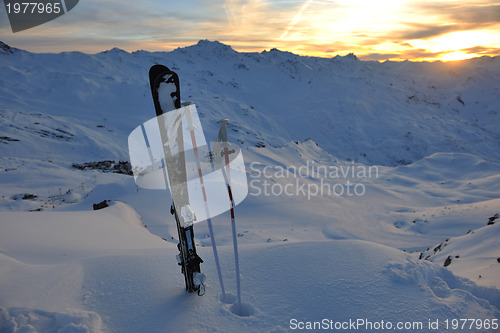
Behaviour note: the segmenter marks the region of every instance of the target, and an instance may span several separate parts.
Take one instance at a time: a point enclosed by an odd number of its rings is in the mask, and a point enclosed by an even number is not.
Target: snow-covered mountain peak
[[[128,54],[130,53],[126,51],[117,47],[112,48],[112,49],[101,52],[103,54]]]
[[[331,59],[334,61],[353,62],[355,62],[360,61],[354,53],[350,53],[348,54],[344,56],[337,55]]]
[[[185,54],[192,54],[206,58],[212,58],[210,57],[219,58],[224,58],[233,57],[237,55],[237,51],[233,50],[231,46],[224,44],[218,41],[211,41],[204,39],[206,40],[200,40],[197,44],[190,46],[176,49],[174,52],[179,52]]]
[[[291,57],[295,58],[300,57],[300,56],[288,51],[284,51],[277,48],[273,48],[269,50],[270,51],[265,50],[261,52],[261,54],[266,55],[273,57]]]

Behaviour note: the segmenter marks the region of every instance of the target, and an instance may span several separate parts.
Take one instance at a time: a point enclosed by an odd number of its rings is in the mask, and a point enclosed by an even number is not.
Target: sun
[[[477,54],[473,54],[467,53],[460,51],[456,51],[448,53],[447,53],[439,57],[439,60],[448,61],[457,61],[469,59],[476,57],[478,57],[478,55]]]

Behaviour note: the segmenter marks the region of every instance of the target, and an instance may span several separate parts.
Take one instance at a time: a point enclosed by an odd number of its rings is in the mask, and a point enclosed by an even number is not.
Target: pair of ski
[[[201,276],[200,264],[204,261],[197,254],[194,238],[193,225],[191,221],[181,215],[175,207],[183,207],[189,205],[189,199],[186,188],[181,189],[176,197],[176,202],[171,204],[171,214],[174,215],[177,227],[179,242],[177,246],[179,251],[177,259],[185,278],[186,290],[190,292],[196,291],[200,296],[204,294],[203,276]],[[151,90],[157,117],[169,111],[181,108],[180,90],[179,79],[176,73],[162,65],[155,65],[150,68],[149,74]],[[165,179],[169,179],[174,176],[175,170],[185,170],[185,160],[178,154],[174,157],[170,152],[166,151],[163,167],[169,173]],[[163,142],[167,141],[165,132],[161,130],[164,126],[159,126]],[[176,143],[182,145],[182,135],[179,135]],[[164,146],[164,150],[169,148]]]
[[[203,261],[197,254],[194,239],[193,224],[194,220],[189,207],[189,199],[186,182],[184,182],[185,187],[176,188],[175,202],[171,206],[171,213],[175,216],[179,239],[178,250],[179,248],[178,262],[185,278],[186,290],[190,292],[196,291],[199,295],[205,294],[204,276],[201,272],[200,265]],[[151,90],[157,116],[160,116],[166,112],[182,107],[180,96],[180,87],[178,75],[165,66],[161,65],[153,65],[149,72]],[[221,128],[213,151],[221,156],[211,156],[212,166],[216,160],[224,159],[225,168],[221,167],[229,196],[235,258],[238,305],[241,309],[239,264],[234,213],[234,202],[231,187],[229,155],[235,152],[230,150],[227,135],[226,119],[219,121]],[[189,131],[202,192],[215,261],[222,293],[222,301],[226,298],[215,241],[208,205],[202,170],[199,155],[195,132],[196,127],[193,122],[189,109],[186,113],[187,127]],[[168,166],[167,170],[169,179],[180,176],[174,174],[176,170],[185,170],[186,166],[183,154],[172,155],[169,151],[165,151],[165,162]],[[181,132],[177,137],[175,145],[179,150],[183,152],[183,138]],[[181,207],[180,213],[176,207]],[[181,125],[178,131],[182,131]]]

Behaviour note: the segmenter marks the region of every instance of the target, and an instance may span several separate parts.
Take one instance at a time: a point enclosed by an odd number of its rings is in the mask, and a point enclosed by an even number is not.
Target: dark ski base
[[[179,250],[178,263],[185,278],[186,290],[190,292],[196,292],[201,296],[205,292],[203,283],[196,284],[194,279],[195,273],[201,273],[200,265],[204,261],[197,255],[194,238],[193,225],[182,227],[180,219],[173,203],[171,206],[171,213],[175,218],[178,232],[179,242],[177,246]],[[174,109],[181,107],[180,91],[180,87],[178,75],[165,66],[157,64],[151,67],[149,73],[150,83],[152,95],[157,116]],[[170,98],[172,102],[169,110],[163,110],[160,101],[160,97],[158,93],[159,85],[164,82],[172,86]],[[161,96],[165,100],[170,100],[165,96]]]

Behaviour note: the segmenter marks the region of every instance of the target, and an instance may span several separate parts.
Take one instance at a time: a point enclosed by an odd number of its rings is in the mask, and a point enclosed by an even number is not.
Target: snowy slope
[[[499,86],[500,58],[481,58],[457,63],[361,62],[353,55],[329,59],[302,57],[277,50],[259,53],[239,53],[218,42],[201,41],[196,45],[166,53],[128,52],[116,49],[93,55],[75,52],[56,54],[34,54],[0,45],[0,331],[19,331],[163,332],[168,331],[247,332],[281,332],[292,330],[290,319],[306,322],[327,318],[339,323],[360,318],[372,321],[440,321],[439,331],[445,332],[444,320],[458,318],[500,319],[500,247],[497,224],[486,226],[490,217],[500,213],[500,185]],[[134,128],[154,116],[147,73],[150,66],[160,62],[177,71],[181,78],[181,97],[196,102],[207,140],[216,139],[218,118],[229,118],[229,139],[243,147],[250,195],[236,209],[245,316],[235,316],[231,303],[221,303],[207,224],[197,223],[194,230],[207,280],[207,294],[202,298],[184,293],[183,279],[175,260],[177,231],[169,211],[170,195],[164,191],[138,189],[130,175],[73,168],[73,164],[108,160],[116,162],[128,160],[127,136]],[[235,293],[230,218],[224,214],[213,221],[228,291]],[[103,200],[118,200],[105,210],[92,212],[92,205]],[[450,266],[442,266],[448,256],[453,257]],[[441,251],[433,251],[441,243]]]
[[[94,212],[45,212],[39,213],[3,212],[0,241],[2,245],[1,270],[2,327],[5,332],[14,327],[20,330],[34,329],[41,331],[52,329],[70,332],[91,331],[135,332],[142,331],[154,332],[175,331],[232,332],[243,328],[247,331],[284,331],[292,319],[312,321],[321,321],[326,318],[338,322],[361,319],[373,322],[413,322],[417,318],[425,319],[424,325],[428,325],[428,319],[443,321],[451,317],[497,318],[500,292],[477,287],[472,283],[454,276],[446,269],[414,258],[395,249],[368,242],[351,240],[316,242],[294,242],[286,244],[248,245],[241,248],[244,291],[244,317],[233,315],[230,304],[219,302],[216,282],[211,279],[207,294],[200,298],[185,293],[174,257],[165,255],[174,252],[174,243],[165,242],[149,233],[142,226],[139,216],[126,204],[117,202],[107,209]],[[231,248],[223,247],[221,253],[223,267],[231,266]],[[216,274],[214,267],[205,265],[205,272],[211,276]],[[210,257],[208,248],[200,248],[201,256]],[[365,324],[360,326],[360,331],[367,331]]]
[[[456,237],[448,238],[441,243],[426,251],[422,252],[421,258],[435,262],[442,263],[453,272],[458,275],[466,277],[472,280],[478,280],[485,285],[496,285],[498,276],[494,273],[500,261],[500,257],[498,252],[499,232],[499,226],[497,223],[492,225],[487,225],[477,229],[470,230],[464,235]]]

